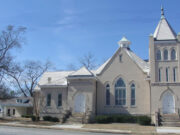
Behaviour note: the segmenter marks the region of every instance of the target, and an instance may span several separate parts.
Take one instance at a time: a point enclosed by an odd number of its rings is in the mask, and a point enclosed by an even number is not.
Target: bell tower
[[[149,40],[149,55],[150,69],[151,83],[174,83],[179,82],[179,77],[180,69],[179,71],[180,63],[179,59],[180,41],[180,34],[177,35],[168,22],[165,16],[163,7],[161,7],[161,17],[159,22],[155,30],[154,34],[151,34]]]

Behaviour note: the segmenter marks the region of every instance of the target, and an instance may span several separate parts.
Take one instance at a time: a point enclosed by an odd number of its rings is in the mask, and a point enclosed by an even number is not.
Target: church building
[[[146,115],[151,117],[154,124],[157,120],[157,114],[161,114],[178,115],[180,111],[180,37],[180,33],[176,34],[165,17],[163,7],[161,10],[161,17],[159,23],[156,28],[154,34],[149,35],[149,60],[144,60],[139,57],[130,49],[131,43],[125,36],[118,43],[119,47],[112,57],[110,58],[96,70],[88,70],[85,66],[76,71],[45,72],[42,76],[38,84],[35,88],[35,91],[40,91],[42,95],[40,116],[46,116],[48,115],[63,118],[69,114],[71,114],[70,120],[77,117],[87,122],[94,118],[94,116],[101,115],[123,114],[136,115]]]

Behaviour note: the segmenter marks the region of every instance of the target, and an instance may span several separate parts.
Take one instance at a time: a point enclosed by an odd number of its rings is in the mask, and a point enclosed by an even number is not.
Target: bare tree
[[[94,55],[93,54],[89,52],[89,53],[85,55],[81,58],[80,59],[79,61],[81,65],[86,67],[87,69],[91,70],[95,68],[96,68],[96,64]]]
[[[7,99],[12,98],[17,96],[15,95],[18,94],[13,91],[8,87],[4,84],[1,84],[0,87],[0,99]]]
[[[13,83],[15,87],[17,87],[20,92],[25,96],[33,96],[33,91],[38,82],[39,79],[41,75],[51,67],[51,63],[50,62],[46,62],[45,64],[40,63],[42,62],[36,61],[26,61],[22,67],[20,64],[14,64],[8,72],[7,71],[8,76],[12,78],[13,79],[12,82]]]
[[[34,114],[36,118],[36,121],[40,120],[38,119],[40,115],[40,111],[41,112],[44,105],[43,105],[45,97],[44,96],[41,92],[42,91],[34,91],[33,94],[33,108]]]
[[[67,66],[67,70],[75,70],[73,71],[77,70],[77,69],[76,65],[71,63],[72,64],[68,64]]]
[[[21,48],[21,47],[24,43],[25,40],[24,36],[23,36],[26,30],[26,28],[24,27],[19,27],[15,28],[14,26],[10,25],[9,24],[6,29],[0,32],[0,96],[1,94],[0,98],[7,98],[14,97],[15,92],[13,92],[9,87],[7,83],[6,85],[7,80],[4,80],[7,72],[8,72],[10,66],[13,60],[13,58],[11,54],[12,50]]]
[[[8,69],[9,65],[12,61],[12,55],[11,57],[10,52],[12,49],[19,48],[20,48],[24,42],[23,32],[24,33],[26,29],[25,27],[14,28],[16,27],[9,25],[6,30],[2,31],[0,34],[0,80],[2,83],[2,80],[4,73],[3,71],[5,70],[6,72]]]

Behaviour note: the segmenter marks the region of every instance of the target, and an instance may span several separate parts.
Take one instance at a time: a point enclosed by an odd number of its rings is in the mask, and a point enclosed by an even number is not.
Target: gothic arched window
[[[161,60],[161,51],[159,50],[157,50],[156,54],[156,58],[157,60]]]
[[[120,80],[119,78],[115,84],[115,105],[126,105],[126,86],[123,80],[123,79],[120,78]]]
[[[131,87],[131,106],[135,106],[136,102],[135,104],[135,84],[132,84]]]
[[[168,60],[168,50],[166,48],[164,51],[164,60]]]
[[[108,83],[106,86],[106,105],[110,105],[110,85]]]
[[[172,49],[171,52],[171,60],[176,60],[176,53],[175,49]]]

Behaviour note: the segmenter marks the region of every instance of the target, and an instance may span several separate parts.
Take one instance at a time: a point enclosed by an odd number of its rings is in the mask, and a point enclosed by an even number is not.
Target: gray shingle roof
[[[174,30],[172,28],[164,16],[163,19],[162,17],[157,27],[156,28],[155,32],[154,33],[154,38],[156,38],[156,40],[175,40],[176,38],[176,34]]]

